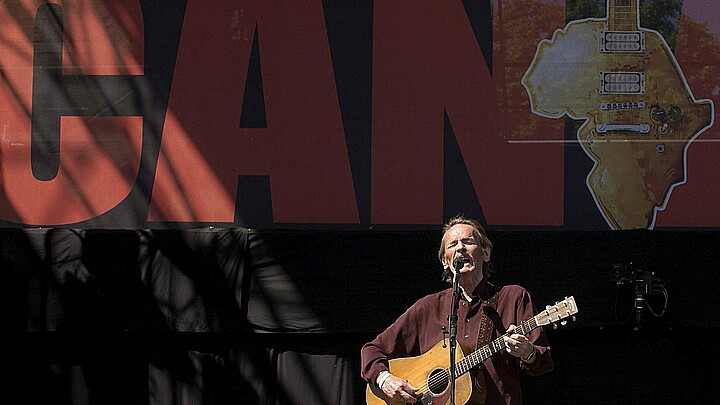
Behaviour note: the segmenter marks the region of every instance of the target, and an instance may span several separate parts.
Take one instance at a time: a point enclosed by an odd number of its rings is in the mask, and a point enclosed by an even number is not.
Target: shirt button
[[[467,317],[466,322],[470,322],[470,319],[468,318]]]
[[[465,335],[464,338],[467,339],[470,337],[467,335]]]

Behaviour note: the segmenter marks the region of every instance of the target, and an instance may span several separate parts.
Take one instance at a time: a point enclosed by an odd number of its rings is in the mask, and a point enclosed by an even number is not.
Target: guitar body
[[[389,360],[389,369],[392,374],[405,379],[412,385],[421,389],[422,398],[416,403],[425,405],[434,404],[448,404],[450,395],[448,383],[437,389],[433,389],[433,385],[428,383],[432,378],[442,372],[450,367],[449,346],[444,349],[442,340],[427,352],[419,356],[393,359]],[[484,381],[481,377],[479,380],[483,386],[473,391],[473,375],[466,373],[456,378],[455,401],[457,405],[468,404],[483,404],[485,399]],[[373,384],[368,384],[366,391],[366,404],[371,405],[400,405],[404,403],[387,398],[383,392]],[[463,348],[459,345],[455,353],[456,363],[460,361],[464,356]]]
[[[676,59],[659,33],[626,22],[626,27],[609,31],[607,19],[587,19],[570,22],[563,30],[556,31],[552,39],[540,43],[534,60],[523,78],[523,84],[528,92],[533,112],[544,117],[558,118],[564,115],[584,121],[577,134],[577,138],[584,151],[596,163],[587,178],[587,183],[601,212],[610,226],[615,229],[652,228],[657,211],[665,207],[673,187],[685,181],[685,152],[691,141],[713,124],[713,106],[710,100],[695,100]],[[604,47],[604,39],[624,36],[638,39],[617,43],[639,47],[635,50]]]

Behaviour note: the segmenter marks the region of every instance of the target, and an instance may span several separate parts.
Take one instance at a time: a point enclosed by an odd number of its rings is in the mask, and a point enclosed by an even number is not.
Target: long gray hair
[[[444,225],[442,229],[442,235],[438,255],[440,262],[444,265],[443,261],[445,250],[444,236],[450,228],[456,225],[461,224],[472,226],[478,233],[480,237],[480,244],[482,248],[488,248],[492,251],[492,243],[487,236],[485,228],[476,220],[464,217],[461,214],[448,220]],[[442,275],[442,280],[448,282],[452,282],[453,274],[449,268],[444,268]],[[489,261],[483,263],[483,275],[486,280],[491,275],[491,265]]]

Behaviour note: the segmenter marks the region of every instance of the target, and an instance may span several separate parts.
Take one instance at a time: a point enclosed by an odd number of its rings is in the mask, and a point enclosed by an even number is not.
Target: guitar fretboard
[[[506,348],[503,336],[506,336],[510,334],[506,334],[494,340],[488,344],[478,349],[461,360],[456,363],[456,378],[464,374],[474,367],[483,362],[494,354]],[[516,328],[514,333],[525,335],[534,329],[538,327],[537,317],[534,317],[526,321],[520,323]]]
[[[638,4],[637,0],[608,0],[608,30],[613,31],[636,31],[639,29],[638,24]]]

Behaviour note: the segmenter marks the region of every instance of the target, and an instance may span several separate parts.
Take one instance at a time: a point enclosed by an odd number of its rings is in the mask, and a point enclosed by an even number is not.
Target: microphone
[[[463,257],[459,257],[453,260],[453,266],[457,273],[459,270],[463,268],[465,263],[469,263],[469,259]]]

